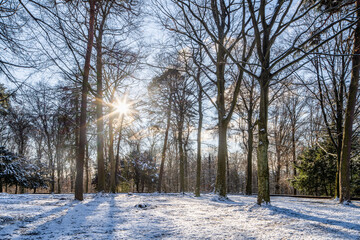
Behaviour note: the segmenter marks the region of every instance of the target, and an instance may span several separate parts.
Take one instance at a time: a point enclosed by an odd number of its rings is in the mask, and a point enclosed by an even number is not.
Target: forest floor
[[[229,199],[223,201],[213,194],[206,194],[197,199],[191,194],[87,194],[82,202],[73,200],[73,194],[49,194],[39,195],[25,194],[15,195],[1,193],[0,198],[0,239],[152,239],[156,238],[173,239],[360,239],[360,202],[354,202],[349,205],[342,205],[333,200],[323,199],[311,199],[284,197],[272,197],[270,206],[259,206],[255,204],[256,196],[229,195]]]

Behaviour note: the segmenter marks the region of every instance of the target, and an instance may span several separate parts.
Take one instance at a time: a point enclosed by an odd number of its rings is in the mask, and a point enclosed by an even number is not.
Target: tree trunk
[[[346,110],[345,115],[345,121],[343,137],[341,156],[340,165],[340,203],[346,202],[350,202],[351,198],[350,193],[350,160],[351,156],[352,136],[352,130],[354,118],[355,109],[357,101],[358,85],[359,79],[360,57],[360,21],[359,23],[360,15],[360,0],[356,0],[356,16],[357,22],[354,35],[354,41],[352,61],[352,65],[351,80],[349,88],[348,98]]]
[[[199,117],[197,133],[197,159],[196,178],[196,182],[195,195],[196,197],[200,197],[201,179],[201,142],[202,124],[203,120],[202,103],[202,91],[201,87],[199,87],[198,104],[198,109]]]
[[[184,175],[184,191],[187,192],[188,190],[189,177],[188,174],[189,174],[188,167],[188,149],[187,149],[189,137],[189,126],[188,129],[187,138],[185,138],[184,143]]]
[[[268,159],[268,144],[269,146],[267,129],[268,115],[268,106],[269,100],[268,102],[269,86],[269,74],[264,72],[263,71],[260,81],[261,88],[260,99],[260,108],[258,125],[259,131],[259,140],[257,154],[258,179],[258,197],[257,202],[260,206],[264,202],[266,204],[270,203],[269,174]]]
[[[90,182],[89,175],[90,168],[89,165],[89,144],[87,141],[86,145],[85,164],[85,175],[86,173],[85,180],[85,193],[89,193],[89,180]]]
[[[279,146],[276,146],[276,155],[277,161],[275,177],[275,194],[280,194],[280,176],[281,168],[281,151]]]
[[[115,164],[116,166],[114,155],[114,142],[113,123],[113,118],[114,120],[113,111],[114,111],[113,107],[110,108],[109,127],[109,152],[110,170],[110,192],[115,193],[116,191],[116,185],[115,183],[116,173]]]
[[[62,165],[61,164],[60,153],[57,153],[57,193],[60,194],[61,192],[61,178],[62,168],[61,170]],[[57,152],[58,151],[60,150],[58,146],[58,148]]]
[[[247,162],[246,181],[246,195],[251,195],[252,193],[252,164],[253,144],[253,134],[252,117],[252,113],[253,115],[252,109],[249,109],[248,114],[248,124],[247,128],[248,136],[247,143],[248,143]],[[252,108],[252,104],[250,102],[250,108]]]
[[[230,169],[229,158],[227,154],[226,163],[226,171],[227,187],[227,193],[231,192],[230,191]]]
[[[87,107],[88,81],[89,77],[91,56],[94,34],[95,7],[95,0],[89,0],[90,8],[90,12],[88,36],[87,49],[85,58],[85,62],[83,75],[81,101],[80,124],[80,131],[79,138],[78,153],[76,165],[77,175],[76,173],[75,192],[75,199],[82,201],[83,199],[83,182],[84,160],[85,156],[86,134],[86,129]]]
[[[80,125],[80,117],[79,112],[80,114],[79,99],[79,93],[77,89],[75,95],[75,112],[76,110],[75,118],[75,122],[74,141],[74,145],[76,146],[74,149],[74,154],[75,158],[73,159],[71,159],[70,164],[71,164],[70,169],[71,176],[70,177],[70,185],[71,192],[75,192],[75,191],[76,171],[74,170],[76,167],[76,160],[79,154],[79,147]]]
[[[293,176],[294,180],[297,174],[296,171],[296,141],[295,137],[296,129],[295,123],[292,123],[292,153],[293,167],[294,165],[293,170]],[[293,193],[295,195],[297,195],[297,191],[295,187],[294,186]]]
[[[102,58],[102,42],[103,30],[99,28],[99,34],[96,40],[96,49],[97,53],[96,60],[96,71],[97,83],[96,106],[96,115],[97,119],[96,123],[97,127],[97,163],[98,167],[97,171],[98,173],[97,192],[101,192],[105,190],[105,174],[104,151],[104,131],[103,108],[103,82],[102,75],[103,77],[102,71],[103,67]]]
[[[222,197],[226,197],[227,192],[226,175],[226,170],[227,148],[227,133],[228,121],[226,120],[225,97],[225,53],[223,49],[219,47],[217,55],[217,67],[216,71],[217,83],[217,96],[218,118],[219,137],[218,148],[218,165],[216,182],[215,191]],[[223,44],[223,40],[219,43]]]
[[[119,133],[117,145],[116,160],[116,164],[115,168],[116,170],[116,174],[119,174],[119,176],[121,172],[120,171],[121,166],[120,165],[120,145],[122,137],[122,131],[124,118],[124,114],[121,114],[121,118],[120,122]],[[117,177],[116,177],[115,181],[116,189],[119,185],[119,182]]]
[[[176,134],[174,134],[175,144],[175,156],[174,171],[175,173],[173,179],[174,180],[174,184],[176,191],[180,191],[179,188],[179,179],[178,175],[179,171],[179,164],[176,164],[176,162],[179,158],[179,153],[178,142],[178,138]]]
[[[184,191],[187,192],[188,190],[188,154],[187,147],[186,149],[187,144],[184,144]]]
[[[180,166],[179,164],[180,170],[180,192],[183,193],[185,192],[185,159],[183,145],[183,121],[182,116],[178,124],[178,144],[179,150]]]
[[[227,192],[226,179],[226,169],[227,149],[227,123],[224,121],[220,121],[219,130],[218,154],[218,164],[216,183],[216,192],[222,197],[226,197]]]
[[[46,138],[47,148],[49,161],[50,177],[50,190],[49,188],[50,193],[54,193],[55,189],[55,170],[53,154],[53,150],[51,144],[51,138],[50,134],[47,129],[46,125],[44,124],[45,125],[44,127]]]
[[[167,110],[167,120],[165,133],[163,146],[162,151],[160,168],[159,175],[159,180],[157,188],[157,190],[160,194],[162,190],[162,181],[164,173],[164,167],[166,155],[167,146],[169,130],[170,126],[171,114],[171,106],[172,101],[170,99],[169,101],[169,106]]]
[[[212,191],[214,189],[211,189],[212,177],[211,164],[212,166],[211,161],[211,156],[209,152],[208,161],[208,191]]]

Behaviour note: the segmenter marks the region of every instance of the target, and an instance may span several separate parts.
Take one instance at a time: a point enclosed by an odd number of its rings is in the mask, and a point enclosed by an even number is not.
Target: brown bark
[[[109,127],[109,151],[110,171],[110,192],[115,193],[116,191],[116,166],[114,154],[114,139],[113,124],[114,116],[113,111],[114,111],[113,107],[110,108]]]
[[[98,167],[97,171],[98,173],[97,192],[101,192],[105,190],[105,174],[104,151],[104,132],[103,109],[103,76],[102,71],[103,67],[102,58],[102,42],[103,30],[101,24],[98,35],[96,39],[96,49],[97,53],[96,60],[96,72],[97,82],[96,105],[96,115],[97,119],[96,123],[97,127],[97,163]]]
[[[86,173],[85,180],[85,193],[89,193],[89,183],[90,179],[89,174],[90,170],[89,163],[89,144],[87,140],[86,146],[85,163],[85,175]]]
[[[218,124],[220,124],[219,129],[219,137],[218,148],[219,146],[218,153],[218,164],[216,183],[216,192],[220,195],[218,196],[226,197],[227,190],[226,181],[226,169],[227,149],[227,125],[228,124],[223,121],[222,121]]]
[[[197,135],[197,160],[196,177],[195,197],[200,197],[201,177],[201,142],[202,124],[203,120],[202,105],[202,90],[199,86],[198,105],[198,109],[199,117]]]
[[[336,116],[336,122],[337,144],[337,168],[336,185],[335,189],[337,192],[336,197],[340,198],[340,167],[342,147],[343,135],[343,122],[344,118],[343,113],[344,98],[345,76],[345,71],[343,71],[341,75],[340,84],[339,88],[340,88],[339,93],[338,95],[335,91],[336,99],[336,103],[337,109]],[[344,60],[344,57],[342,57],[342,69],[346,68]],[[336,81],[336,79],[333,80]]]
[[[51,144],[51,138],[50,134],[48,130],[47,123],[46,124],[47,119],[42,119],[43,123],[44,130],[46,137],[46,141],[48,156],[49,160],[50,178],[50,190],[49,188],[50,193],[54,193],[55,189],[55,167],[53,154],[53,150]]]
[[[262,67],[261,75],[259,79],[260,89],[260,107],[258,124],[259,132],[259,140],[257,152],[258,181],[258,195],[257,202],[260,206],[263,202],[266,204],[270,203],[269,173],[268,160],[268,147],[269,143],[268,138],[268,130],[267,125],[268,121],[269,93],[269,86],[271,77],[269,68],[270,66],[270,33],[271,29],[266,22],[265,17],[265,2],[262,2],[261,7],[261,14],[263,30],[263,36],[262,40],[258,34],[259,39],[257,41],[262,42],[261,47],[259,44],[257,47]]]
[[[218,196],[226,197],[227,190],[226,177],[226,169],[227,147],[227,132],[228,122],[226,118],[225,99],[225,53],[223,49],[219,47],[217,54],[217,65],[216,69],[217,85],[217,96],[218,118],[218,128],[219,133],[218,148],[218,163],[215,191],[220,195]],[[223,38],[221,43],[223,43]]]
[[[171,112],[171,108],[172,102],[170,98],[169,99],[169,106],[167,110],[167,120],[165,133],[163,146],[162,151],[160,168],[159,175],[159,180],[157,188],[157,190],[160,194],[162,190],[162,181],[164,173],[164,167],[166,155],[167,146],[169,130],[170,128]]]
[[[182,117],[179,118],[181,118],[178,123],[178,142],[179,154],[180,162],[179,166],[180,172],[180,192],[183,193],[185,192],[185,158],[183,146],[183,129],[184,121]]]
[[[252,116],[252,109],[249,109],[248,114],[248,124],[247,128],[248,136],[247,143],[248,147],[247,156],[247,162],[246,181],[246,195],[251,195],[252,193],[252,164],[253,144],[253,135]],[[252,108],[252,103],[250,102],[250,108]],[[249,100],[251,101],[252,99]]]
[[[211,191],[212,191],[212,186],[211,188],[212,182],[212,174],[211,174],[212,172],[211,167],[212,169],[211,156],[209,152],[208,161],[208,186],[207,184],[208,189],[206,190]]]
[[[259,140],[257,154],[258,179],[258,197],[257,202],[260,206],[263,202],[266,204],[270,203],[269,175],[268,158],[268,144],[269,146],[268,137],[267,125],[268,119],[268,109],[269,99],[268,101],[269,88],[268,75],[263,73],[263,75],[260,81],[261,88],[260,99],[260,108],[258,125],[259,131]]]
[[[350,160],[351,156],[352,136],[352,130],[354,118],[355,109],[357,101],[358,85],[359,80],[360,58],[360,0],[356,0],[356,18],[357,22],[354,35],[354,41],[352,61],[352,65],[351,80],[349,88],[348,98],[346,110],[345,115],[345,122],[344,127],[343,140],[340,163],[340,202],[350,202],[351,198],[350,193]]]
[[[104,148],[104,132],[103,109],[103,59],[102,61],[103,53],[103,37],[105,24],[107,20],[108,15],[115,1],[104,1],[99,8],[98,16],[102,18],[97,28],[96,45],[96,50],[97,54],[96,59],[96,75],[97,81],[96,104],[97,128],[97,156],[98,174],[97,191],[100,192],[105,190],[105,171]]]
[[[293,170],[293,176],[294,180],[297,174],[296,169],[295,165],[296,167],[296,138],[295,140],[296,127],[294,121],[292,124],[292,153],[293,167],[294,165]],[[296,195],[297,195],[297,191],[295,187],[293,190],[293,194]]]
[[[62,171],[61,156],[59,152],[61,151],[60,147],[58,145],[56,152],[57,150],[57,155],[56,153],[57,159],[57,193],[60,194],[61,192],[61,175]]]
[[[116,170],[116,174],[119,174],[119,176],[121,172],[120,171],[121,168],[120,163],[120,145],[122,138],[122,131],[124,118],[124,114],[121,114],[121,118],[120,122],[119,133],[117,145],[116,160],[115,168]],[[116,187],[120,186],[119,185],[119,182],[117,177],[116,176],[115,183]]]
[[[188,147],[190,132],[190,124],[188,123],[186,138],[184,140],[184,147],[183,145],[184,153],[184,187],[184,191],[186,192],[188,191],[189,181],[189,173],[188,156]]]
[[[275,139],[276,157],[276,161],[275,180],[275,194],[280,194],[280,183],[281,165],[281,136],[278,135],[281,135],[281,126],[280,128],[277,122],[278,120],[278,116],[276,116],[275,119],[275,129],[276,127],[275,134]]]
[[[78,149],[78,153],[76,165],[77,175],[76,173],[75,192],[75,199],[82,201],[83,199],[83,180],[84,162],[85,156],[86,134],[86,129],[87,107],[88,83],[90,68],[91,55],[94,37],[94,31],[95,9],[95,4],[96,0],[89,0],[90,9],[89,14],[90,16],[89,21],[88,38],[87,47],[84,66],[82,86],[81,97],[80,122],[80,129]]]

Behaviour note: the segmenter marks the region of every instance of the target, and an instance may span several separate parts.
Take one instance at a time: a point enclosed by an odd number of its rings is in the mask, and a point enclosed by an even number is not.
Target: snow
[[[199,199],[190,194],[87,194],[82,202],[73,200],[73,195],[67,194],[41,194],[37,195],[27,194],[14,195],[2,193],[0,197],[0,239],[151,239],[155,238],[174,239],[301,239],[360,239],[360,202],[354,202],[349,205],[339,204],[333,200],[280,197],[272,197],[271,206],[259,206],[255,204],[256,196],[230,195],[226,198],[220,198],[212,194],[204,194]]]

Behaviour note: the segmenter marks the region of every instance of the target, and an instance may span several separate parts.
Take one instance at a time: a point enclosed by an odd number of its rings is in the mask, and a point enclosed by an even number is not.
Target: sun
[[[130,111],[130,107],[129,104],[124,101],[118,101],[115,105],[115,111],[121,114],[127,115],[126,114]]]

